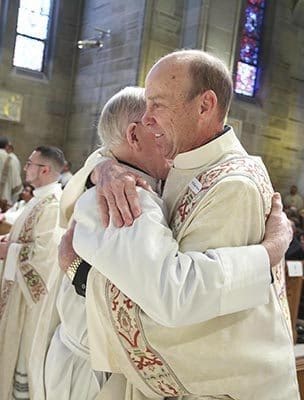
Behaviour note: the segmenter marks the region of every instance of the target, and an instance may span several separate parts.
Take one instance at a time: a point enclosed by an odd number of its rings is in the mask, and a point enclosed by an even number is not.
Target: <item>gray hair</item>
[[[189,67],[188,71],[192,83],[189,91],[187,97],[189,101],[191,100],[201,93],[207,90],[213,90],[217,96],[219,108],[221,112],[220,116],[223,120],[229,110],[230,105],[233,93],[233,84],[231,75],[226,65],[221,59],[201,50],[178,50],[163,57],[156,63],[168,60],[172,60],[175,62],[187,63]]]
[[[130,123],[140,121],[146,109],[146,105],[144,93],[144,89],[139,87],[126,87],[117,93],[107,101],[101,113],[98,125],[98,133],[102,142],[102,145],[108,150],[110,150],[124,142],[126,130]]]

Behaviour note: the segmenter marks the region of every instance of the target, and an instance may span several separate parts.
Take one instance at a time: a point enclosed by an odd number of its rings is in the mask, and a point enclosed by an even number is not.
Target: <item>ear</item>
[[[136,132],[136,128],[137,124],[135,123],[131,123],[127,128],[126,135],[127,141],[130,147],[135,150],[139,150],[140,149],[139,140]]]
[[[49,166],[46,166],[42,167],[42,171],[41,169],[42,174],[46,175],[47,174],[50,172],[51,167]]]
[[[216,108],[218,103],[216,94],[215,93],[213,90],[207,90],[201,94],[200,98],[200,102],[199,107],[200,105],[200,109],[199,111],[201,116],[202,116],[207,113],[207,114],[211,112]]]

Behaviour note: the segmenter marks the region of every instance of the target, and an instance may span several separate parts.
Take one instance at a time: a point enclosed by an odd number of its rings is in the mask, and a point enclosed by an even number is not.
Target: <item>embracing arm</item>
[[[137,193],[136,186],[142,187],[148,190],[152,189],[141,176],[130,171],[125,167],[121,165],[114,159],[108,159],[95,167],[93,177],[97,192],[97,201],[99,209],[99,213],[103,226],[105,227],[109,226],[110,216],[115,227],[128,226],[132,225],[133,221],[141,215],[141,207]]]
[[[85,201],[79,203],[75,211],[76,225],[73,244],[76,251],[79,255],[108,278],[120,289],[143,309],[151,318],[164,325],[172,326],[189,324],[206,320],[226,313],[239,311],[262,304],[267,303],[271,276],[268,256],[264,246],[259,245],[234,248],[222,248],[217,250],[180,252],[176,241],[166,223],[159,199],[154,198],[141,190],[141,202],[144,211],[131,227],[116,228],[111,225],[104,233],[97,224],[98,214],[93,195],[90,200],[88,192]]]

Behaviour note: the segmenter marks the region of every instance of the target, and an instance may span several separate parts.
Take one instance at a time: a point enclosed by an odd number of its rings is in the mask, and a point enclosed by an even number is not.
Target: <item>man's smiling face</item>
[[[197,123],[199,106],[196,99],[188,100],[188,94],[191,83],[187,70],[187,66],[167,61],[153,67],[146,80],[146,98],[147,108],[142,120],[144,125],[147,126],[154,135],[163,153],[168,159],[172,159],[178,154],[187,151],[191,149],[191,142],[198,128]]]

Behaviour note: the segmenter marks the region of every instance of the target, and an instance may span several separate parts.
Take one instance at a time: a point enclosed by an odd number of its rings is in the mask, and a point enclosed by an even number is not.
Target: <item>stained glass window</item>
[[[52,0],[20,0],[18,14],[16,38],[13,61],[14,66],[23,68],[35,71],[42,72],[44,68],[44,61],[49,29]]]
[[[235,83],[235,93],[253,97],[255,94],[259,64],[259,53],[261,41],[263,21],[265,6],[265,0],[247,0],[241,37],[239,59],[238,59]]]

